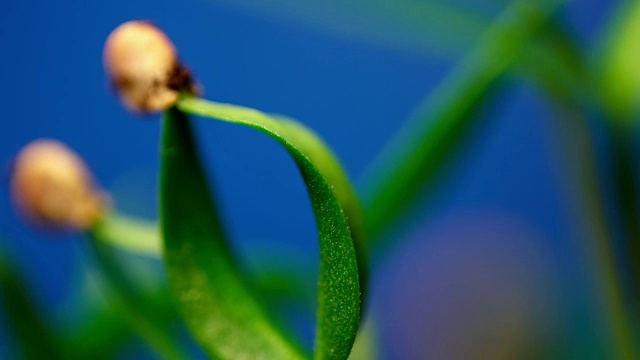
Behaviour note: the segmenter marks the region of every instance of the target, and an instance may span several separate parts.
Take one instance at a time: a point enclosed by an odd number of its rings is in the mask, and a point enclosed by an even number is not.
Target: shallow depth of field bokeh
[[[434,25],[424,40],[407,37],[396,46],[388,38],[407,34],[386,32],[384,22],[374,15],[345,13],[338,2],[299,1],[292,11],[290,1],[275,2],[269,6],[233,0],[149,1],[62,1],[6,0],[0,15],[0,101],[3,129],[0,133],[0,245],[10,253],[51,324],[67,324],[80,317],[87,303],[99,297],[91,279],[91,259],[81,236],[43,232],[24,221],[12,207],[7,186],[13,157],[22,146],[35,138],[57,138],[76,150],[88,163],[100,184],[112,194],[115,207],[124,213],[151,219],[157,219],[157,175],[159,168],[159,115],[140,119],[126,112],[109,89],[102,65],[102,48],[110,30],[130,19],[148,19],[166,31],[179,48],[181,58],[193,71],[208,99],[242,105],[294,117],[318,133],[335,152],[358,189],[372,162],[425,97],[435,89],[477,40],[477,34],[463,28],[457,33],[437,32],[439,18],[424,17]],[[576,358],[605,356],[609,340],[598,280],[594,277],[598,270],[581,240],[585,237],[557,124],[559,114],[546,94],[516,71],[504,81],[478,116],[482,119],[433,191],[388,237],[396,239],[372,258],[371,310],[375,317],[382,359],[461,358],[470,352],[487,359],[518,358],[524,351],[534,357],[552,356],[529,349],[553,349]],[[205,124],[196,120],[197,136],[235,245],[248,265],[265,259],[282,259],[284,269],[293,263],[312,272],[310,288],[315,288],[314,272],[318,263],[316,229],[306,190],[294,163],[272,139],[251,130],[223,123]],[[588,54],[596,54],[603,32],[614,14],[618,1],[571,1],[556,15]],[[506,1],[458,0],[450,4],[489,22],[504,8]],[[310,346],[313,339],[313,311],[297,308],[288,314],[299,336]],[[0,310],[0,359],[12,356],[11,336]],[[129,343],[123,351],[130,356],[154,356],[143,344]],[[131,267],[141,266],[140,275],[161,263],[132,257]],[[592,127],[601,146],[597,124]]]

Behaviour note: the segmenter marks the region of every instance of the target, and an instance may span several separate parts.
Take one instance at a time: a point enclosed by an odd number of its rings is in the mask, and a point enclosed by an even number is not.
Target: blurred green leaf
[[[558,24],[552,24],[521,59],[521,67],[529,78],[544,90],[555,106],[559,116],[554,123],[555,127],[553,132],[559,145],[564,163],[570,177],[569,193],[573,197],[584,234],[581,239],[589,259],[596,265],[593,276],[599,287],[599,297],[609,318],[608,329],[610,345],[609,356],[613,358],[632,359],[637,351],[633,337],[632,319],[629,315],[636,306],[632,299],[629,305],[624,298],[634,298],[625,293],[624,280],[628,271],[625,267],[626,259],[615,251],[614,220],[607,208],[606,191],[599,173],[594,134],[589,122],[589,117],[602,111],[599,96],[592,72],[587,63],[587,57]],[[621,203],[628,207],[635,197],[630,195],[635,191],[627,184],[620,193],[624,198]],[[613,141],[616,149],[612,154],[620,157],[623,141]],[[631,246],[627,252],[632,256],[639,252]],[[627,228],[628,233],[635,230]]]
[[[116,358],[119,352],[124,348],[125,344],[133,340],[136,336],[135,330],[127,319],[122,317],[120,312],[116,311],[110,306],[106,306],[98,309],[93,309],[81,322],[66,326],[60,331],[64,334],[63,345],[65,350],[66,358],[71,359],[87,359],[104,360]]]
[[[522,53],[517,62],[517,71],[529,81],[540,86],[550,100],[563,106],[582,108],[593,106],[594,89],[592,75],[586,61],[586,56],[579,51],[575,41],[560,22],[550,22],[536,38]]]
[[[633,359],[635,347],[632,335],[631,318],[628,314],[628,305],[625,301],[624,275],[626,271],[615,250],[615,238],[611,215],[607,210],[605,190],[597,168],[597,160],[594,137],[587,118],[592,106],[583,100],[582,95],[584,89],[576,94],[572,86],[568,88],[557,82],[554,67],[548,67],[546,76],[542,67],[536,67],[542,72],[535,76],[547,93],[552,95],[559,117],[554,123],[554,134],[559,145],[561,155],[570,178],[569,194],[574,202],[583,232],[581,239],[588,260],[594,263],[593,278],[598,287],[598,298],[602,303],[608,316],[605,333],[609,334],[609,357],[619,359]]]
[[[9,322],[9,330],[13,333],[18,344],[20,355],[26,359],[64,359],[61,349],[57,345],[59,340],[47,323],[44,316],[33,299],[19,275],[2,249],[0,247],[0,305],[4,306],[4,312]]]
[[[629,1],[623,3],[612,23],[608,35],[604,38],[602,56],[599,66],[599,86],[602,98],[608,111],[613,115],[609,119],[625,126],[634,118],[640,108],[640,66],[638,66],[640,55],[640,1]]]
[[[308,262],[308,258],[305,254],[280,248],[285,245],[281,243],[266,243],[259,246],[252,246],[244,258],[246,259],[245,264],[251,276],[251,280],[263,299],[269,302],[274,309],[292,305],[311,314],[315,312],[317,300],[317,288],[318,276],[315,264]]]
[[[64,335],[65,356],[70,359],[111,359],[116,358],[119,352],[134,339],[140,336],[129,317],[122,316],[122,311],[111,304],[94,306],[79,320],[67,325],[61,329]],[[155,318],[160,322],[165,330],[171,324],[177,324],[179,319],[175,305],[166,289],[162,289],[158,291],[146,292],[142,294],[147,313],[153,313]]]
[[[208,200],[206,183],[198,162],[186,116],[174,111],[169,113],[165,126],[162,186],[163,225],[169,275],[183,306],[183,311],[196,336],[212,352],[231,358],[243,355],[270,358],[287,358],[304,356],[299,353],[286,349],[275,331],[267,332],[257,326],[270,328],[272,323],[266,318],[257,302],[247,291],[228,254],[219,223],[215,211]],[[361,283],[365,281],[364,251],[358,201],[348,181],[334,157],[316,136],[296,122],[279,117],[272,117],[251,109],[190,98],[182,98],[177,105],[181,111],[248,126],[268,134],[282,144],[296,162],[307,185],[319,232],[321,262],[315,352],[316,359],[339,359],[348,357],[359,325]],[[215,331],[204,332],[206,328],[232,327],[226,334]],[[233,342],[224,336],[233,331]],[[236,299],[231,305],[228,299]]]
[[[167,359],[183,359],[188,358],[185,352],[172,334],[172,327],[171,320],[176,318],[168,313],[159,314],[144,295],[119,263],[112,250],[106,246],[105,241],[97,239],[98,233],[91,233],[90,242],[93,248],[100,271],[99,273],[103,278],[105,286],[104,293],[108,299],[128,322],[140,337],[161,357]]]
[[[491,95],[499,80],[503,78],[527,45],[563,1],[518,0],[512,3],[482,37],[478,44],[436,91],[427,98],[413,117],[394,138],[372,167],[365,179],[363,189],[368,233],[371,239],[384,239],[380,235],[392,225],[409,209],[416,205],[428,189],[432,189],[445,168],[450,165],[455,155],[467,141],[481,107]]]
[[[640,194],[638,183],[637,122],[639,118],[640,102],[640,18],[640,1],[628,1],[620,4],[602,44],[601,56],[595,69],[602,108],[603,119],[607,120],[606,127],[609,143],[608,161],[610,180],[613,184],[613,193],[614,203],[617,207],[618,223],[623,231],[623,240],[618,246],[618,263],[622,273],[626,276],[626,303],[629,313],[639,315],[640,311],[640,207],[638,201]],[[636,325],[632,333],[632,344],[636,344],[640,338],[640,329]],[[640,349],[635,345],[634,355],[640,356]]]

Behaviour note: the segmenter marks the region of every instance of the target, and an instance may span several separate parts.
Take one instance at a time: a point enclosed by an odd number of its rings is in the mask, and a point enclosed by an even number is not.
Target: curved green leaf
[[[326,226],[330,223],[341,224],[345,221],[354,243],[355,249],[362,300],[366,292],[367,282],[367,259],[366,242],[362,210],[359,200],[350,182],[340,164],[331,151],[313,132],[294,120],[280,115],[268,115],[253,109],[227,104],[217,103],[193,97],[183,97],[177,105],[180,110],[196,115],[207,117],[251,127],[270,136],[283,145],[297,164],[306,183],[319,227]],[[318,197],[320,192],[327,192],[326,196],[331,202],[336,215],[323,214],[327,211],[319,206],[323,205]],[[321,245],[324,240],[322,233],[325,229],[319,229]],[[343,213],[344,219],[329,219]]]
[[[225,359],[242,358],[305,359],[307,355],[283,335],[248,287],[238,270],[233,259],[198,157],[187,116],[175,110],[166,113],[162,148],[162,164],[160,182],[160,202],[161,232],[164,244],[165,263],[169,282],[184,319],[194,337],[211,357]]]
[[[212,204],[204,175],[198,161],[187,117],[179,111],[170,111],[165,121],[161,185],[161,216],[168,275],[181,305],[187,324],[206,351],[227,358],[301,358],[305,355],[290,344],[264,312],[262,305],[248,289],[231,258],[216,211]],[[307,185],[318,227],[321,259],[315,355],[317,359],[345,359],[351,350],[359,322],[361,285],[365,280],[365,270],[361,218],[357,199],[338,163],[317,137],[300,125],[288,119],[272,117],[248,108],[207,102],[194,98],[182,98],[178,104],[179,109],[186,112],[250,126],[268,134],[280,142],[295,160]]]

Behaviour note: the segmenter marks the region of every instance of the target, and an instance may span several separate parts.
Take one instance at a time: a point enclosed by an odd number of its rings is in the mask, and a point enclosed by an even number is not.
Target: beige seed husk
[[[75,152],[59,141],[48,139],[40,139],[27,144],[16,157],[11,182],[12,197],[17,208],[30,220],[39,225],[52,228],[81,231],[88,230],[96,224],[107,209],[107,198],[105,194],[96,188],[92,176],[83,161]]]
[[[126,107],[136,113],[153,113],[166,110],[177,102],[180,90],[171,85],[176,76],[184,76],[185,72],[179,62],[176,48],[166,34],[148,21],[130,21],[118,26],[109,36],[104,47],[103,60],[105,69],[119,97]]]

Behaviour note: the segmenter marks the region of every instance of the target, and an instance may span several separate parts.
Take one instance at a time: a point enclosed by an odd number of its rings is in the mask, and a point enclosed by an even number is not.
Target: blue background
[[[160,117],[138,118],[126,112],[109,91],[102,67],[102,46],[110,30],[130,19],[149,19],[165,30],[178,46],[182,59],[194,72],[209,99],[239,104],[295,117],[317,131],[334,150],[357,185],[368,165],[421,100],[442,81],[457,59],[429,58],[352,41],[274,18],[224,6],[212,1],[47,1],[3,0],[0,23],[0,102],[3,128],[0,132],[0,163],[8,176],[11,159],[22,146],[35,138],[48,137],[62,140],[84,157],[102,186],[113,192],[118,210],[155,219]],[[566,191],[567,181],[553,135],[555,116],[550,105],[533,86],[521,82],[510,84],[484,116],[489,120],[440,191],[434,204],[418,218],[423,228],[470,213],[491,213],[524,224],[522,232],[536,233],[563,284],[588,282],[574,239],[581,236]],[[302,182],[292,161],[274,141],[255,131],[227,124],[197,121],[198,135],[227,220],[240,250],[256,246],[285,248],[312,263],[317,261],[314,222]],[[77,280],[78,259],[83,258],[82,239],[73,236],[45,234],[28,226],[12,211],[4,175],[0,195],[0,232],[50,315],[56,313],[67,302]],[[563,14],[580,41],[591,47],[613,6],[609,1],[575,1]],[[581,294],[566,290],[572,298]]]

